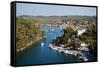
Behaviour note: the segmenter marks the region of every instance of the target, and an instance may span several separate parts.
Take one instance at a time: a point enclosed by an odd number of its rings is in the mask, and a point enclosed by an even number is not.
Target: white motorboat
[[[42,48],[44,45],[43,41],[41,44]]]

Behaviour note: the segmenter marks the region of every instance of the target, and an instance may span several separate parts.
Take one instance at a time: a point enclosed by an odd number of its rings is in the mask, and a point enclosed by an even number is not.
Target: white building
[[[80,29],[82,30],[78,30],[78,36],[79,36],[85,32],[87,30],[85,29]]]

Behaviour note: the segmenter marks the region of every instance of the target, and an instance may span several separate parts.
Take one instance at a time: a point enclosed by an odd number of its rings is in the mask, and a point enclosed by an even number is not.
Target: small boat
[[[41,44],[42,48],[44,45],[43,41]]]
[[[58,50],[56,47],[52,49],[57,50]]]
[[[48,47],[51,48],[52,48],[52,45],[50,43]]]
[[[81,55],[79,58],[82,59]]]
[[[76,56],[77,56],[77,54],[73,54]]]
[[[51,30],[54,31],[54,29]]]
[[[85,57],[84,56],[84,61],[88,61],[89,60]]]

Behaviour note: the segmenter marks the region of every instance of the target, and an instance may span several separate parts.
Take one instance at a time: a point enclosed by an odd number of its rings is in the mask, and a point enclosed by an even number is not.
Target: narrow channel
[[[44,39],[43,37],[43,39],[36,42],[37,43],[32,44],[32,46],[31,46],[17,54],[16,59],[16,65],[29,65],[33,64],[31,65],[42,64],[46,64],[61,63],[67,63],[80,62],[79,58],[77,56],[71,55],[66,55],[62,53],[60,53],[57,51],[50,49],[48,46],[54,38],[55,38],[60,35],[61,31],[61,29],[57,27],[54,27],[50,28],[46,27],[45,26],[44,31],[46,34],[44,35],[46,35]],[[43,43],[43,46],[41,46],[41,43]]]

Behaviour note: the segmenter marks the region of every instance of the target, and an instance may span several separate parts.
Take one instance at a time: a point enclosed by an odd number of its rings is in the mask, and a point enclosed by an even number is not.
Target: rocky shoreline
[[[55,50],[61,53],[64,53],[64,54],[70,54],[70,55],[78,56],[80,60],[81,59],[82,61],[88,61],[88,58],[86,57],[86,54],[84,52],[86,52],[85,50],[81,50],[81,48],[78,49],[72,49],[71,47],[64,48],[59,46],[56,46],[52,44],[49,44],[49,46],[48,47],[51,48],[52,50]],[[88,51],[87,51],[88,52]]]
[[[37,39],[33,42],[32,40],[29,44],[25,44],[28,45],[19,49],[16,49],[16,52],[18,52],[22,51],[30,46],[33,46],[31,45],[39,40],[43,39],[45,37],[41,37]]]

